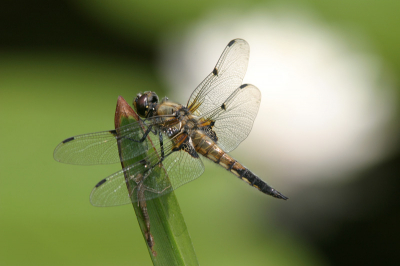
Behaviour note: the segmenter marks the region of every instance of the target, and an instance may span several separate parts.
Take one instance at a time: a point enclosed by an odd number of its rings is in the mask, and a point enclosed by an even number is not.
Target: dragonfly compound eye
[[[158,102],[158,95],[153,92],[146,92],[142,95],[143,94],[138,94],[133,104],[136,110],[137,114],[141,117],[147,117],[149,113],[149,110],[153,110],[155,106]]]
[[[158,95],[156,93],[152,92],[148,92],[146,93],[148,96],[148,103],[157,104],[159,101]]]
[[[142,117],[146,117],[147,115],[149,106],[148,105],[148,97],[145,93],[144,95],[138,95],[135,99],[133,103],[136,111],[139,116]]]

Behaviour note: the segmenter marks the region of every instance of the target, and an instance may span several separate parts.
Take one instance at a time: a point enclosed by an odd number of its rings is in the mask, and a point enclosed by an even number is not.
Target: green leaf
[[[132,204],[138,220],[145,242],[154,265],[198,265],[197,259],[187,228],[174,192],[172,192],[163,196],[150,200],[145,201],[149,217],[150,225],[150,231],[153,241],[149,241],[149,234],[143,212],[138,203]],[[139,117],[123,98],[119,96],[115,116],[115,128],[139,121]],[[131,159],[121,163],[123,168],[143,159],[145,155]],[[120,151],[130,152],[120,148],[126,144],[122,141],[119,147],[120,158],[124,158],[124,154]],[[133,144],[135,149],[141,149],[142,143]],[[129,141],[129,145],[132,146],[132,141]]]

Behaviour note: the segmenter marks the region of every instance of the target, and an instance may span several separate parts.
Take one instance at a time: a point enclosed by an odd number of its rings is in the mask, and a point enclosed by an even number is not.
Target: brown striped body
[[[210,120],[207,121],[201,118],[200,119],[189,112],[187,108],[181,105],[169,101],[165,98],[157,107],[156,114],[163,117],[160,127],[171,138],[174,145],[174,150],[184,150],[194,157],[200,154],[205,157],[220,165],[250,185],[264,193],[280,199],[288,199],[284,196],[266,183],[228,154],[224,150],[218,146],[217,141],[218,137],[212,129],[214,122]]]
[[[192,132],[192,142],[195,148],[196,152],[200,154],[214,162],[217,163],[250,185],[256,188],[262,192],[277,198],[287,198],[266,183],[254,174],[247,168],[241,164],[233,158],[223,150],[208,136],[200,130],[195,130],[197,131]]]

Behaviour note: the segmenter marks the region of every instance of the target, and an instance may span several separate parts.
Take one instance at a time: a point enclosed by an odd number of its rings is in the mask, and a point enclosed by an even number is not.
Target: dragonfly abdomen
[[[239,163],[239,162],[235,160],[227,169],[228,170],[250,185],[256,188],[262,192],[266,194],[270,195],[274,197],[286,200],[288,198],[270,186],[247,168]]]
[[[205,134],[197,133],[193,139],[194,145],[195,143],[196,151],[205,157],[220,165],[250,185],[256,188],[262,192],[277,198],[284,199],[288,198],[270,186],[262,180],[247,168],[241,164],[236,160],[224,151],[210,138]]]

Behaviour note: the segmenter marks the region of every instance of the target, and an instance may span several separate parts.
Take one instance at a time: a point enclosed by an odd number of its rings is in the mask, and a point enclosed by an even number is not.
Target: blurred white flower
[[[392,118],[395,105],[390,85],[385,78],[382,63],[378,57],[354,49],[354,41],[324,25],[319,21],[306,16],[281,9],[277,12],[261,10],[251,13],[215,13],[205,18],[180,37],[169,35],[163,39],[161,69],[174,91],[170,93],[178,96],[177,101],[185,104],[192,91],[213,68],[225,46],[231,39],[240,38],[247,40],[251,48],[249,66],[244,82],[256,85],[262,92],[261,106],[250,136],[239,147],[234,155],[240,158],[241,153],[253,154],[258,163],[275,178],[289,178],[298,182],[305,182],[315,178],[321,179],[334,177],[347,176],[354,171],[378,161],[387,153],[387,147],[390,140],[386,131],[388,123]]]

